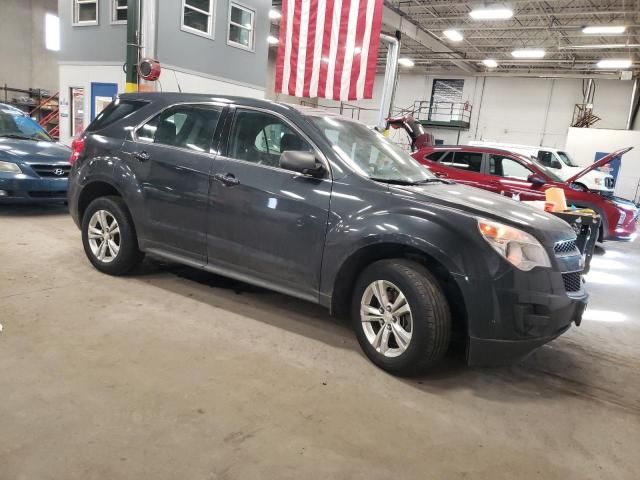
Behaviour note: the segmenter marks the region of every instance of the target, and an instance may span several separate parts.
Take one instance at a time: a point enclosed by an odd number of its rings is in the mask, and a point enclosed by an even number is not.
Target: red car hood
[[[628,147],[616,151],[605,156],[596,162],[590,165],[575,175],[565,180],[566,183],[570,183],[575,181],[579,178],[591,171],[595,169],[605,165],[609,163],[616,158],[620,157],[629,151],[633,149],[633,147]]]

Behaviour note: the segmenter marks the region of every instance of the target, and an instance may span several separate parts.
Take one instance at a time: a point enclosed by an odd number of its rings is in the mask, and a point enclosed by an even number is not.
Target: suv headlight
[[[626,212],[622,210],[620,210],[620,216],[617,223],[618,226],[623,224],[626,218]]]
[[[21,169],[20,168],[17,164],[10,162],[0,161],[0,172],[7,173],[22,173]]]
[[[483,219],[478,219],[479,230],[483,237],[491,246],[495,250],[503,257],[520,270],[528,271],[537,266],[544,267],[552,267],[547,253],[539,241],[531,235],[521,230],[494,221]]]

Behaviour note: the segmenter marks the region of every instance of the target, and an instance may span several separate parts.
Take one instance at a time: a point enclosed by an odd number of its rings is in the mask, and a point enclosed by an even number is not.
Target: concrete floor
[[[415,380],[397,379],[374,367],[362,354],[350,330],[319,307],[194,270],[149,261],[133,276],[117,279],[96,272],[84,257],[79,232],[63,208],[0,207],[0,373],[0,479],[284,479],[412,479],[531,479],[637,479],[640,473],[640,293],[637,273],[640,269],[640,244],[607,244],[605,253],[595,257],[588,287],[593,297],[584,323],[512,368],[489,370],[469,369],[455,356],[431,374]]]

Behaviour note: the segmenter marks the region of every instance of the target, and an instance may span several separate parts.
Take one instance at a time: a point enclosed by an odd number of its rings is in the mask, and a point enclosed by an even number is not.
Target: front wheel
[[[394,374],[407,375],[420,373],[443,357],[448,348],[451,334],[451,319],[450,310],[445,296],[436,279],[421,265],[415,262],[400,259],[378,261],[368,267],[360,276],[355,286],[352,303],[352,322],[359,342],[364,352],[373,363]]]
[[[84,213],[82,221],[82,239],[85,252],[88,258],[95,267],[102,272],[113,275],[123,275],[135,267],[142,260],[143,255],[138,248],[137,238],[133,222],[124,202],[120,197],[111,196],[97,198],[91,202]]]

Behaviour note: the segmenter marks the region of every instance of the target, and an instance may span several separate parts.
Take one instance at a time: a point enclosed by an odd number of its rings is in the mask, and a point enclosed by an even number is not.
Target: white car
[[[544,166],[553,170],[553,172],[563,180],[567,180],[583,170],[585,166],[581,166],[572,160],[568,153],[558,149],[546,147],[541,147],[480,141],[471,141],[468,145],[498,148],[521,154],[531,158]],[[613,194],[615,182],[613,176],[605,172],[598,170],[594,170],[582,176],[576,184],[586,189],[607,194]]]

